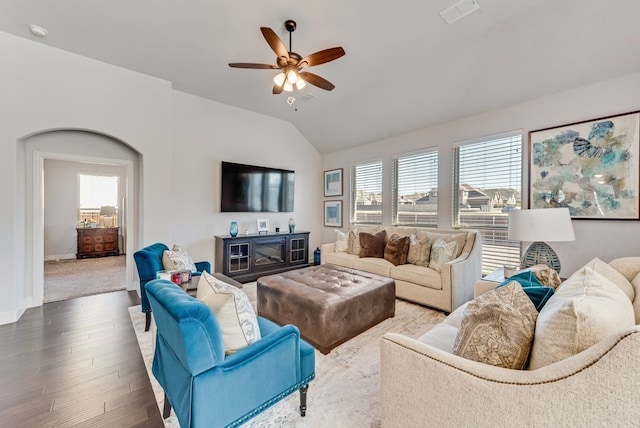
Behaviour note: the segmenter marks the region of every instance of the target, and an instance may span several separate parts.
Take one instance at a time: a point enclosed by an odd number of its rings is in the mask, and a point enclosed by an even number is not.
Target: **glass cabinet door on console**
[[[241,282],[255,281],[260,277],[309,266],[308,255],[308,240],[309,232],[298,231],[291,233],[248,234],[234,237],[228,236],[215,236],[215,271],[222,273]]]
[[[247,241],[243,243],[230,243],[228,247],[229,249],[229,255],[228,272],[245,272],[250,269],[249,252],[250,245]]]

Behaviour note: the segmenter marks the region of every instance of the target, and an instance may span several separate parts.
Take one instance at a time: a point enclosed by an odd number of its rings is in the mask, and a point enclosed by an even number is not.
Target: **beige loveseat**
[[[347,251],[336,251],[336,243],[323,244],[321,250],[321,264],[329,263],[394,278],[396,285],[396,297],[404,299],[449,312],[473,298],[474,283],[481,278],[482,246],[480,232],[473,230],[458,230],[423,228],[398,228],[379,226],[381,227],[351,229],[346,235],[356,240],[359,232],[377,233],[385,229],[387,239],[395,234],[401,236],[428,237],[431,242],[439,236],[448,241],[457,240],[460,249],[457,257],[441,266],[441,271],[425,266],[408,263],[395,266],[384,258],[368,257],[361,257],[357,254],[351,254]]]
[[[463,358],[452,353],[469,303],[450,314],[445,320],[418,339],[388,332],[381,340],[381,398],[383,427],[535,427],[638,426],[640,422],[640,273],[640,257],[626,257],[606,263],[594,259],[560,285],[537,316],[529,363],[537,368],[524,370],[507,369]],[[606,264],[622,274],[622,280],[603,273]],[[549,328],[553,319],[562,321],[558,330]]]

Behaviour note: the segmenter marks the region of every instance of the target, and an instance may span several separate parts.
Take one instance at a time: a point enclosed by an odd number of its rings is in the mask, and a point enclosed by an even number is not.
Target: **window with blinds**
[[[372,162],[354,165],[351,172],[350,179],[350,215],[351,223],[362,224],[382,224],[382,162],[381,160]]]
[[[118,206],[118,184],[119,180],[118,176],[78,174],[79,198],[79,222],[85,220],[98,222],[101,206]]]
[[[521,162],[522,134],[513,134],[497,137],[461,145],[454,149],[453,184],[453,227],[478,229],[481,233],[483,240],[483,251],[482,272],[486,274],[506,264],[519,264],[520,249],[519,242],[507,240],[508,226],[508,211],[521,209]]]
[[[393,160],[392,183],[392,217],[394,225],[404,225],[437,227],[438,185],[438,151],[434,149],[429,151],[415,154],[398,156]]]

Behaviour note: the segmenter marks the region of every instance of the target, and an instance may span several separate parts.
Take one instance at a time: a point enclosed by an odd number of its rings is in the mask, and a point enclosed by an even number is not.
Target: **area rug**
[[[126,289],[126,255],[85,259],[72,259],[44,262],[44,303],[52,302],[90,295],[122,290]]]
[[[386,320],[332,350],[327,356],[316,351],[316,379],[310,383],[308,394],[307,413],[303,419],[298,412],[299,394],[295,393],[263,412],[243,426],[248,428],[279,427],[380,427],[379,373],[380,361],[380,338],[387,332],[396,332],[412,337],[419,337],[445,318],[444,313],[401,300],[396,300],[396,316]],[[144,316],[139,305],[129,309],[140,347],[156,397],[161,412],[163,407],[163,391],[151,373],[155,337],[155,325],[149,331],[144,333]],[[244,284],[244,290],[255,307],[256,297],[256,282]],[[165,420],[165,427],[178,428],[179,424],[172,410],[171,416]]]

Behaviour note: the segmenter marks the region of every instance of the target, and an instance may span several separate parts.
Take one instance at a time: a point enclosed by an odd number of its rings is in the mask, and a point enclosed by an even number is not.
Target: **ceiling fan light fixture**
[[[296,83],[298,79],[298,76],[295,70],[291,69],[287,72],[287,81],[292,85]]]
[[[284,91],[292,92],[291,91],[293,90],[293,86],[287,79],[284,83]]]
[[[284,82],[286,77],[284,73],[282,72],[275,76],[273,80],[276,85],[280,87],[282,86]]]
[[[296,86],[296,89],[300,90],[304,88],[306,85],[306,83],[302,78],[298,77],[298,81],[297,79],[295,86]]]

